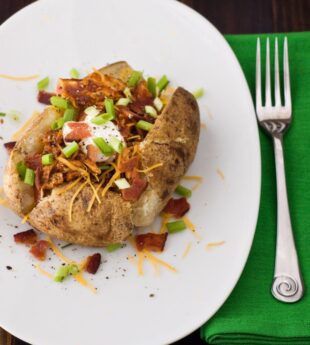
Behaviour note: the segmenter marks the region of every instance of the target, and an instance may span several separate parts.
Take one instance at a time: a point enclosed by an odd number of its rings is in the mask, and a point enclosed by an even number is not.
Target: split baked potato
[[[122,146],[128,157],[123,161],[123,151],[117,150],[104,161],[105,167],[100,166],[100,159],[92,159],[89,144],[84,152],[79,151],[68,157],[64,156],[63,149],[71,141],[65,142],[64,127],[51,130],[51,126],[64,117],[65,110],[56,106],[49,106],[35,118],[19,139],[11,153],[4,175],[4,190],[11,208],[22,217],[28,215],[28,221],[34,228],[56,238],[69,242],[89,246],[104,246],[125,241],[133,232],[135,227],[150,225],[165,205],[194,158],[199,138],[200,124],[199,108],[193,95],[179,86],[174,92],[162,92],[163,110],[152,116],[144,111],[146,105],[153,105],[155,95],[150,93],[143,78],[131,81],[131,88],[127,84],[134,72],[126,62],[118,62],[105,67],[82,80],[60,80],[57,93],[69,102],[78,117],[77,123],[85,118],[84,108],[94,110],[93,106],[97,107],[101,113],[107,112],[106,98],[114,99],[115,125],[119,130],[123,139]],[[18,167],[21,163],[35,173],[33,185],[25,183]],[[117,178],[127,181],[129,186],[119,190],[113,182]],[[49,155],[55,157],[49,165],[42,165],[41,155]],[[137,120],[152,123],[147,131],[137,127]],[[74,142],[81,143],[80,132],[75,132]],[[120,98],[130,99],[130,103],[119,102]],[[128,162],[133,166],[128,169]]]

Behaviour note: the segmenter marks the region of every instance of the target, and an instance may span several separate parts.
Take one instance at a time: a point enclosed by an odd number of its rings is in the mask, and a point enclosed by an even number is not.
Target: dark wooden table
[[[179,0],[195,9],[207,18],[224,34],[260,33],[273,32],[310,31],[310,0]],[[0,0],[0,24],[10,16],[23,7],[35,1],[33,0]],[[185,345],[189,344],[193,345],[206,344],[200,338],[198,330],[174,345]],[[26,345],[25,343],[17,339],[9,340],[1,345]]]

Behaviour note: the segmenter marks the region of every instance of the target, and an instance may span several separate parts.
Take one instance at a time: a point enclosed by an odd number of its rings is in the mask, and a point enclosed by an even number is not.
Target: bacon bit
[[[86,271],[91,274],[96,274],[97,271],[100,265],[101,261],[101,255],[100,253],[96,253],[91,256],[88,256],[86,261],[85,268]]]
[[[125,201],[137,201],[143,192],[146,188],[148,183],[147,182],[146,180],[142,179],[138,176],[137,176],[133,178],[132,184],[130,188],[123,189],[121,190],[122,196]]]
[[[118,167],[121,172],[130,172],[134,170],[134,169],[138,167],[138,165],[140,158],[139,156],[135,156],[131,158],[125,161],[124,161],[121,159]]]
[[[144,111],[144,106],[147,105],[152,105],[153,103],[154,98],[148,89],[147,84],[145,80],[141,80],[133,91],[133,96],[135,97],[137,104],[143,105],[143,113]],[[132,105],[136,102],[134,102],[130,104]]]
[[[12,141],[10,142],[4,143],[4,147],[5,147],[9,155],[11,153],[14,148],[16,144],[16,141]]]
[[[21,244],[32,245],[36,243],[37,241],[37,235],[33,229],[31,229],[29,230],[15,234],[14,233],[14,238],[15,242]]]
[[[38,102],[46,105],[50,105],[51,103],[50,104],[50,99],[52,96],[56,96],[56,93],[51,92],[47,92],[43,90],[44,91],[39,91],[37,97]]]
[[[49,131],[44,135],[42,140],[44,145],[43,151],[44,155],[46,153],[51,153],[55,156],[58,156],[61,152],[61,147],[63,143],[63,137],[62,132],[63,131],[60,130],[56,131]]]
[[[32,169],[36,171],[37,169],[42,167],[42,159],[40,154],[34,154],[36,155],[27,156],[25,159],[25,163],[27,167]]]
[[[90,131],[89,126],[87,123],[79,122],[71,122],[67,124],[72,131],[69,133],[68,133],[64,139],[67,141],[79,141],[86,138],[91,136],[91,132]]]
[[[31,247],[29,251],[33,256],[42,261],[44,261],[46,258],[46,253],[49,248],[50,248],[50,244],[48,241],[44,240],[40,240]]]
[[[80,172],[76,171],[70,171],[66,173],[65,177],[65,181],[68,182],[69,182],[76,179],[76,178],[80,177]]]
[[[147,234],[143,234],[135,236],[136,248],[137,246],[138,251],[140,251],[147,250],[157,252],[161,252],[165,249],[164,248],[168,235],[168,233],[159,234],[153,233],[145,233]]]
[[[36,203],[38,203],[43,195],[42,190],[42,167],[38,167],[35,171],[35,183],[34,194]]]
[[[163,211],[172,215],[177,218],[181,218],[183,216],[189,211],[190,207],[190,205],[187,201],[185,197],[181,197],[183,198],[175,199],[173,198],[169,199],[169,200]]]
[[[64,183],[64,178],[63,173],[59,172],[55,172],[51,177],[48,182],[43,185],[43,188],[49,190],[55,188],[55,187]]]
[[[96,164],[96,163],[89,159],[85,159],[83,162],[93,173],[98,175],[101,174],[101,171]]]
[[[100,152],[99,148],[98,148],[94,145],[87,145],[87,155],[88,159],[92,161],[92,162],[96,162],[98,155]]]

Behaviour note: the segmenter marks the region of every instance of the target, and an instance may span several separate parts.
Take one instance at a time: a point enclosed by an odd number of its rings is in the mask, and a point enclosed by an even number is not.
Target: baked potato
[[[194,158],[199,138],[200,124],[199,108],[193,95],[179,86],[174,92],[168,90],[162,91],[160,98],[151,92],[146,81],[125,62],[117,62],[92,73],[84,79],[60,79],[53,105],[46,107],[44,111],[36,117],[22,135],[11,152],[4,176],[4,191],[12,209],[22,217],[27,215],[29,223],[35,228],[51,236],[68,242],[89,246],[104,246],[125,241],[133,232],[135,227],[150,225],[166,204]],[[118,140],[114,139],[114,145],[106,139],[105,144],[114,148],[113,154],[104,151],[100,145],[92,145],[86,140],[84,132],[90,129],[84,124],[91,113],[92,119],[88,124],[94,130],[99,126],[105,126],[104,130],[117,130]],[[78,150],[70,154],[63,149],[78,143]],[[64,123],[63,119],[70,113],[75,115],[75,119]],[[108,120],[111,113],[115,116],[110,121],[110,127],[99,123]],[[54,103],[61,97],[66,103],[61,105]],[[148,123],[148,128],[138,126],[138,122],[143,124]],[[30,173],[30,181],[25,180],[26,172]],[[155,97],[157,101],[157,111],[154,106]],[[81,142],[87,149],[81,149]]]

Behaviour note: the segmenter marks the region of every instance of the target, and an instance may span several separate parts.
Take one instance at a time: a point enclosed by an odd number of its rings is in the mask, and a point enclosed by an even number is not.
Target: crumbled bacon
[[[53,173],[48,181],[43,186],[44,189],[52,189],[59,185],[63,184],[64,182],[64,178],[63,173],[59,172],[55,172],[57,173]]]
[[[51,153],[55,156],[58,156],[61,152],[61,146],[63,143],[63,137],[62,132],[61,130],[55,131],[50,130],[52,131],[49,131],[44,135],[42,140],[44,145],[43,150],[43,154],[47,153]]]
[[[49,179],[52,171],[54,167],[54,165],[45,165],[47,166],[43,166],[42,171],[42,179],[43,183],[46,183]]]
[[[135,156],[131,158],[126,160],[121,159],[118,167],[121,172],[130,172],[134,170],[134,169],[138,167],[139,161],[140,160],[139,156]]]
[[[39,168],[43,167],[42,166],[42,158],[40,154],[36,154],[28,156],[25,159],[25,163],[27,167],[33,169],[35,171]]]
[[[97,174],[101,174],[101,170],[100,169],[96,164],[96,163],[89,159],[85,159],[83,162],[93,173],[99,175]]]
[[[50,247],[50,243],[49,242],[44,240],[40,240],[33,245],[32,246],[29,251],[33,256],[42,261],[43,261],[46,259],[46,255],[47,251]]]
[[[47,92],[43,90],[44,91],[39,91],[37,97],[38,102],[42,103],[43,104],[50,105],[51,103],[50,104],[50,99],[51,97],[56,95],[56,94],[51,92]]]
[[[68,171],[65,175],[65,181],[68,182],[69,182],[79,177],[81,176],[79,175],[81,175],[79,171]]]
[[[147,84],[145,80],[141,80],[133,91],[133,95],[137,103],[143,104],[144,106],[147,105],[152,105],[153,103],[154,98],[148,89]]]
[[[147,186],[147,181],[143,179],[138,176],[135,176],[133,179],[131,187],[124,189],[121,190],[122,196],[125,201],[137,201]]]
[[[37,240],[37,235],[33,229],[29,229],[31,230],[24,231],[16,234],[14,234],[14,239],[16,243],[24,244],[29,245],[33,245]]]
[[[168,233],[159,234],[153,233],[145,233],[147,234],[143,234],[135,236],[135,241],[138,251],[146,250],[158,252],[162,252],[164,249],[165,244],[167,239]]]
[[[190,205],[187,201],[185,197],[181,197],[183,198],[175,199],[173,198],[169,199],[169,200],[163,211],[167,213],[172,214],[174,217],[179,218],[189,211],[190,207]]]
[[[83,122],[69,122],[68,125],[71,130],[65,137],[65,141],[79,141],[91,136],[91,132],[88,124]]]
[[[4,143],[4,147],[5,147],[9,155],[14,148],[16,144],[16,141],[14,141],[10,142]]]
[[[100,253],[96,253],[91,256],[88,256],[86,262],[85,268],[88,273],[95,274],[97,271],[100,265],[101,261],[101,255]]]
[[[98,155],[100,152],[99,148],[98,148],[94,145],[87,145],[87,156],[92,162],[96,162]]]

